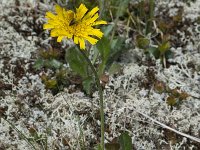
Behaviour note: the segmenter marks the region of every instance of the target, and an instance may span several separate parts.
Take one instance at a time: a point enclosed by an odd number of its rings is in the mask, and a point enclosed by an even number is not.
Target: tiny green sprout
[[[168,50],[170,49],[170,45],[169,41],[164,41],[163,43],[159,45],[158,49],[160,52],[160,56],[161,56],[165,55]]]
[[[186,100],[190,95],[188,93],[180,91],[177,88],[173,89],[172,89],[165,84],[164,82],[160,81],[156,81],[154,84],[154,90],[158,93],[160,94],[165,93],[167,94],[166,102],[169,106],[174,107],[172,106],[177,106],[183,102],[183,100]]]
[[[146,50],[149,46],[150,44],[150,40],[144,37],[138,36],[137,36],[136,40],[136,44],[138,48]]]
[[[160,94],[164,93],[166,89],[165,84],[163,82],[159,81],[157,81],[154,86],[155,91],[159,93]]]
[[[53,79],[50,79],[46,81],[45,84],[48,89],[52,89],[56,88],[57,84],[57,80]]]
[[[182,100],[183,100],[187,99],[190,95],[189,94],[185,92],[181,92],[179,96],[179,99]]]
[[[55,79],[49,79],[49,77],[45,75],[42,75],[41,78],[44,83],[46,88],[48,89],[52,89],[56,88],[57,84],[57,80]]]
[[[167,97],[167,104],[172,107],[173,106],[175,106],[177,102],[177,101],[176,97],[171,95],[172,96]]]
[[[35,62],[33,67],[37,70],[40,70],[42,68],[57,69],[61,67],[62,65],[62,61],[60,59],[61,54],[60,50],[51,48],[47,50],[41,49],[39,50],[39,54],[38,58]]]
[[[183,100],[186,100],[190,95],[188,93],[179,91],[177,88],[173,89],[168,88],[169,97],[167,99],[167,104],[171,106],[177,106],[183,102]]]

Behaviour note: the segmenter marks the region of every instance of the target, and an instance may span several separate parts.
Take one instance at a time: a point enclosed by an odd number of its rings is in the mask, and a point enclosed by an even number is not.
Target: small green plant
[[[44,71],[44,73],[40,76],[42,81],[47,89],[52,91],[53,94],[57,94],[61,89],[62,91],[64,87],[68,87],[70,83],[70,79],[69,74],[70,72],[68,68],[64,67],[65,62],[64,61],[62,58],[61,51],[57,49],[49,48],[51,49],[45,50],[41,49],[39,52],[39,56],[34,65],[35,70],[39,70],[43,69]],[[45,72],[48,69],[54,70],[52,74],[45,74]]]
[[[115,37],[112,39],[110,39],[109,35],[112,31],[111,29],[115,27],[111,26],[108,26],[108,27],[103,29],[103,30],[105,34],[101,41],[99,41],[95,47],[96,55],[99,55],[100,53],[100,58],[101,62],[98,67],[98,72],[99,76],[103,75],[104,74],[106,69],[109,70],[112,65],[120,56],[122,54],[126,52],[127,52],[130,47],[130,44],[125,44],[125,38],[121,37]]]
[[[43,49],[39,50],[39,57],[36,61],[34,65],[34,67],[37,71],[38,70],[44,67],[46,68],[57,69],[61,67],[62,63],[63,62],[59,61],[59,58],[61,55],[60,51],[57,49],[49,48],[51,49],[45,50]]]
[[[166,101],[169,106],[171,106],[171,108],[174,106],[179,106],[183,101],[184,100],[189,97],[189,94],[185,93],[187,92],[182,92],[177,89],[168,89],[169,96],[168,96]]]
[[[167,94],[166,103],[173,108],[174,106],[178,106],[186,99],[190,96],[188,93],[184,92],[181,91],[176,88],[174,89],[169,88],[167,85],[160,81],[156,81],[154,85],[154,88],[156,92],[162,94],[162,93],[166,93]]]
[[[92,87],[94,86],[95,80],[93,74],[92,76],[92,71],[90,67],[80,51],[79,51],[77,47],[71,47],[73,48],[69,48],[66,53],[65,58],[68,62],[71,69],[76,73],[81,76],[82,80],[82,84],[83,88],[88,95],[90,95],[92,92]]]
[[[156,59],[160,59],[163,65],[166,67],[166,60],[170,58],[172,58],[172,53],[170,50],[170,42],[169,38],[165,32],[163,36],[162,29],[161,31],[160,29],[158,33],[158,29],[154,27],[154,24],[158,24],[160,22],[154,17],[155,5],[155,1],[153,0],[143,0],[139,2],[139,3],[132,6],[134,8],[129,9],[128,12],[131,22],[132,20],[132,25],[136,32],[135,40],[135,44],[138,48],[143,49],[147,56],[149,55],[153,55]],[[129,25],[131,25],[130,22]]]

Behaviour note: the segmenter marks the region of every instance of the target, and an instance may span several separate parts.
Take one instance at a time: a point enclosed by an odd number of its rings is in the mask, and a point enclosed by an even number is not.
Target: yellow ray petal
[[[79,40],[78,41],[78,37],[74,36],[74,43],[77,44],[78,44]]]
[[[58,29],[52,29],[50,35],[51,33],[51,37],[57,37],[58,35]]]
[[[61,42],[64,37],[65,36],[58,36],[57,41],[57,42]]]
[[[46,23],[48,24],[44,24],[43,27],[43,29],[50,29],[54,28],[54,25],[50,24]]]
[[[91,24],[97,20],[99,16],[98,14],[95,14],[92,18],[88,19],[88,23]]]
[[[73,37],[73,34],[67,31],[62,31],[61,33],[63,34],[60,34],[70,39]]]
[[[54,20],[50,20],[49,19],[48,24],[54,25],[56,27],[61,23]]]
[[[107,24],[107,22],[102,20],[100,20],[95,22],[94,21],[93,26],[95,25],[106,24]]]
[[[55,10],[58,15],[63,13],[63,8],[61,8],[57,3],[55,6]]]
[[[89,34],[89,35],[93,35],[99,38],[100,38],[104,35],[103,34],[100,30],[101,29],[93,29]]]
[[[84,4],[81,4],[77,10],[76,8],[76,20],[81,20],[85,14],[88,10]]]
[[[88,36],[84,38],[88,41],[93,45],[96,44],[98,40],[94,38]]]
[[[84,18],[84,19],[91,18],[99,9],[100,8],[96,7],[94,8],[89,12],[87,14]]]
[[[50,19],[55,19],[56,17],[53,13],[49,12],[46,12],[46,14],[45,18]]]
[[[85,42],[83,38],[79,38],[80,48],[81,49],[85,49]]]

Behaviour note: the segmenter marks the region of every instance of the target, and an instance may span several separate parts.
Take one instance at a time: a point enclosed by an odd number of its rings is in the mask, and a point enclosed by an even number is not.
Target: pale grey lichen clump
[[[179,88],[190,95],[180,106],[171,110],[165,101],[167,97],[166,93],[159,94],[154,90],[153,85],[149,90],[141,86],[142,80],[148,79],[145,73],[149,67],[143,64],[139,64],[138,59],[144,60],[145,56],[142,50],[138,49],[133,49],[129,51],[127,56],[128,60],[120,62],[123,67],[123,74],[115,76],[110,76],[110,82],[105,86],[104,95],[105,100],[106,138],[106,143],[110,142],[121,134],[121,131],[127,131],[132,137],[132,141],[136,149],[152,150],[157,148],[161,145],[160,149],[194,149],[199,147],[191,144],[189,148],[187,146],[188,139],[181,136],[176,138],[177,142],[173,145],[173,140],[166,139],[166,130],[140,114],[138,112],[145,114],[164,124],[169,126],[181,132],[186,133],[199,138],[200,126],[200,53],[200,33],[195,31],[197,24],[193,23],[198,17],[200,12],[199,8],[200,4],[198,0],[189,6],[184,3],[177,0],[164,1],[158,0],[156,6],[170,9],[169,13],[171,17],[177,13],[177,9],[175,6],[183,7],[184,11],[183,15],[183,19],[190,19],[192,23],[185,31],[177,31],[183,46],[170,48],[174,54],[174,59],[168,60],[179,65],[172,65],[168,68],[163,68],[159,60],[155,60],[156,64],[150,68],[155,72],[156,79],[167,84],[171,88]],[[0,108],[8,107],[4,114],[8,120],[17,128],[28,137],[31,137],[30,132],[30,128],[36,128],[38,136],[45,137],[48,129],[47,140],[49,149],[57,148],[60,149],[68,149],[69,147],[75,149],[80,149],[82,139],[88,147],[91,141],[95,142],[99,140],[100,133],[99,128],[100,123],[98,113],[99,105],[98,92],[93,93],[93,98],[86,97],[83,92],[70,93],[68,88],[54,96],[46,90],[38,74],[31,72],[30,67],[34,61],[32,57],[38,48],[37,42],[48,44],[48,39],[45,40],[35,34],[25,38],[21,33],[17,32],[11,24],[7,22],[3,16],[8,16],[8,20],[13,21],[17,21],[30,18],[20,18],[20,16],[9,16],[10,12],[15,8],[15,0],[4,0],[0,2],[0,37],[0,79],[3,83],[11,85],[12,89],[3,91],[0,96]],[[19,149],[30,150],[30,145],[20,137],[20,136],[5,120],[1,119],[0,128],[0,149]],[[16,63],[19,60],[24,62],[23,73],[18,79],[14,70],[19,69]],[[31,6],[27,10],[35,7],[38,5],[36,1],[30,0],[28,1],[20,1],[21,4],[28,4]],[[21,27],[25,30],[31,30],[24,22]],[[44,9],[50,7],[44,3],[39,6]],[[18,6],[22,9],[26,10],[25,6]],[[62,142],[64,138],[68,144]],[[41,17],[38,21],[42,21],[42,12]],[[194,67],[187,65],[192,63]],[[42,148],[35,144],[38,149]]]

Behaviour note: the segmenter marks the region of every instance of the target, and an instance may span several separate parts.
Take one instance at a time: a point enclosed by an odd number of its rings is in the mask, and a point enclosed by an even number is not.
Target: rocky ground
[[[175,0],[156,0],[156,15],[165,16],[175,16],[180,6],[183,10],[182,19],[183,25],[179,28],[174,29],[174,42],[170,50],[174,53],[174,58],[169,60],[170,65],[165,69],[158,59],[148,62],[143,51],[137,48],[133,48],[123,55],[120,64],[123,66],[122,73],[111,76],[109,76],[109,81],[105,87],[104,92],[105,101],[106,137],[106,143],[115,142],[116,138],[121,134],[121,131],[127,131],[132,137],[134,149],[141,150],[152,150],[161,149],[165,150],[200,149],[200,8],[200,1],[190,2]],[[61,150],[70,149],[80,149],[83,142],[88,147],[93,147],[100,139],[100,125],[98,96],[97,92],[93,93],[92,98],[88,97],[79,90],[71,92],[68,87],[54,96],[50,91],[45,89],[40,77],[43,71],[37,71],[32,68],[40,48],[50,45],[52,41],[47,32],[42,30],[42,26],[45,21],[44,17],[46,10],[52,10],[54,3],[50,1],[41,2],[32,0],[0,0],[0,118],[0,150],[28,150],[32,147],[24,139],[15,128],[27,136],[34,144],[37,149],[43,149],[47,143],[48,149],[57,149]],[[158,87],[167,87],[175,92],[177,91],[186,97],[175,107],[171,108],[166,101],[169,96],[168,93],[160,92]],[[187,135],[182,135],[164,127],[163,124]],[[129,42],[134,37],[130,37]]]

